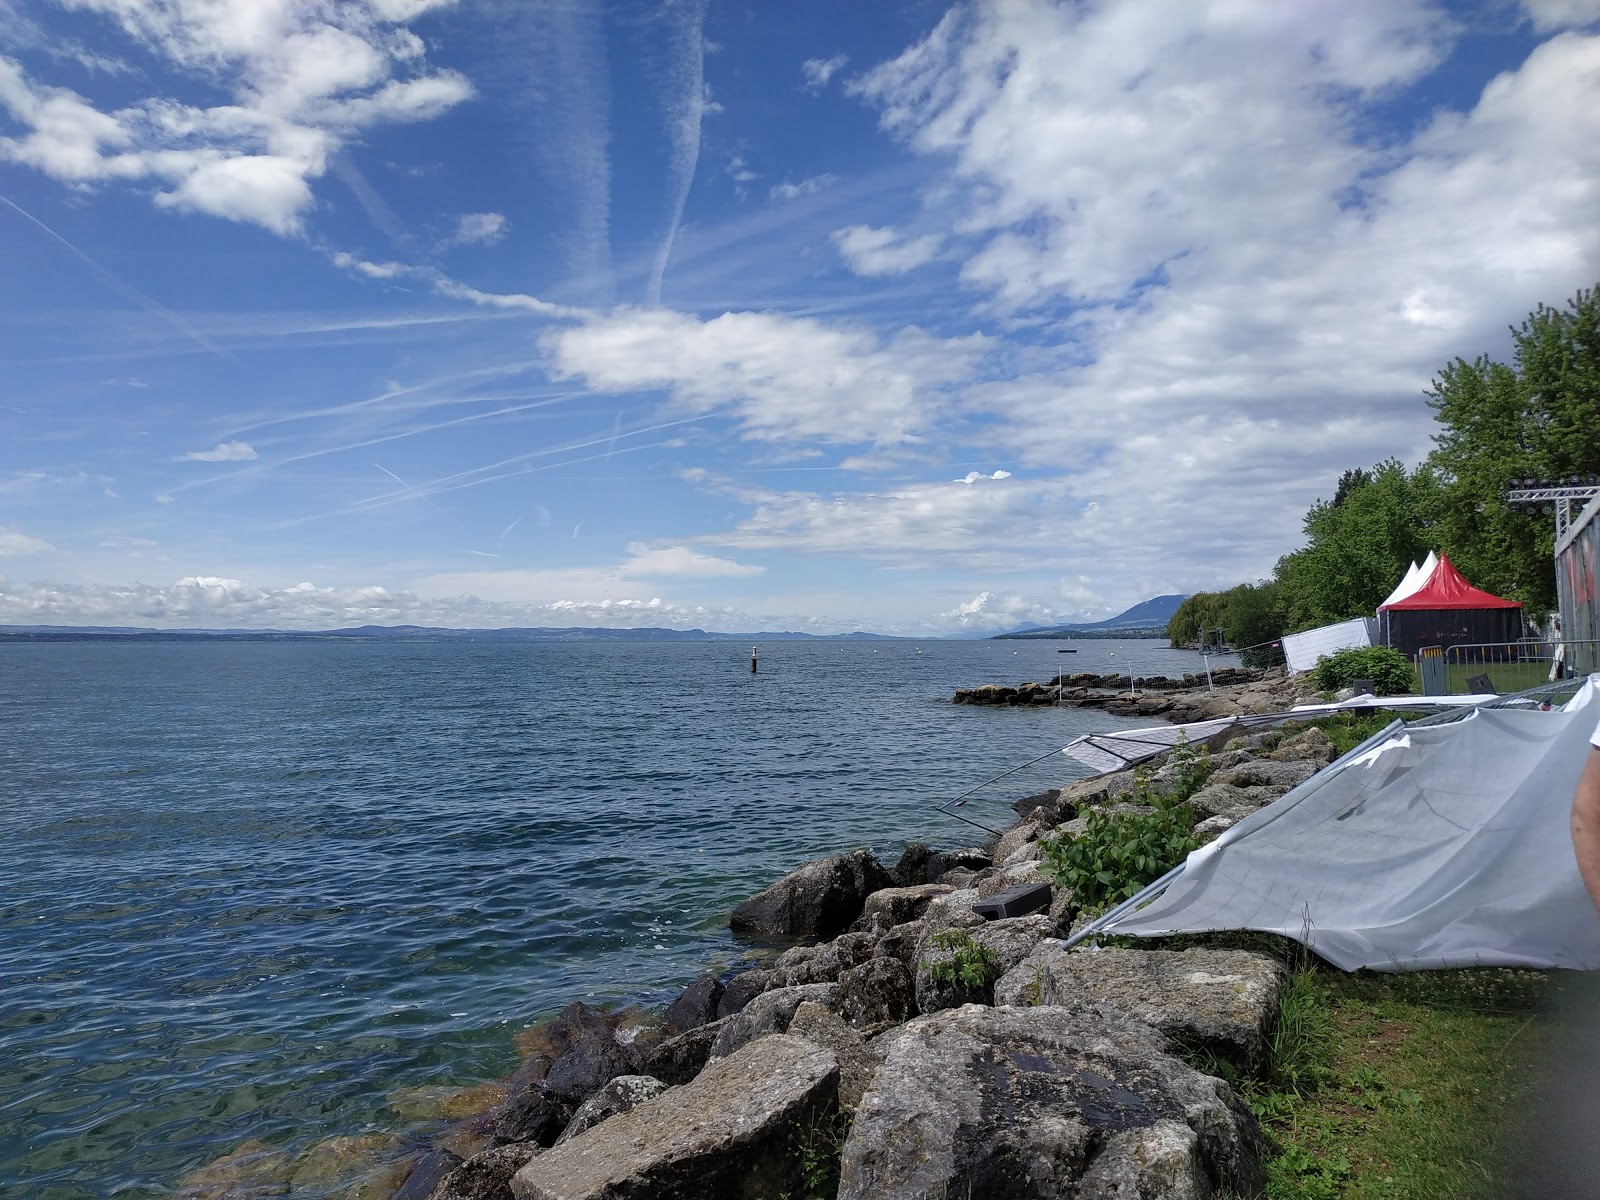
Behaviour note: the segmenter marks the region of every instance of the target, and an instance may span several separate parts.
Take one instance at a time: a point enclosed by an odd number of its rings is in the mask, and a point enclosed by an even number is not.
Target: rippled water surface
[[[1071,658],[1048,642],[765,642],[755,677],[742,643],[439,643],[16,644],[0,646],[0,1193],[53,1200],[170,1196],[180,1179],[251,1137],[292,1149],[363,1131],[419,1136],[389,1104],[397,1086],[490,1079],[514,1066],[510,1033],[575,998],[657,1003],[706,967],[731,966],[742,952],[724,926],[730,906],[807,857],[868,843],[890,862],[908,840],[965,845],[980,837],[931,807],[1078,734],[1130,723],[1090,711],[957,708],[947,702],[956,687],[1047,678],[1058,670],[1193,671],[1196,657],[1150,642],[1081,642]],[[977,816],[1076,773],[1064,759],[1035,768],[992,790]]]

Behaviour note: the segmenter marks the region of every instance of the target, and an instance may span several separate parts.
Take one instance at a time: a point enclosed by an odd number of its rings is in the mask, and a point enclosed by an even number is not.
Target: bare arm
[[[1600,749],[1592,746],[1575,791],[1571,813],[1571,831],[1576,858],[1584,883],[1597,909],[1600,910]]]

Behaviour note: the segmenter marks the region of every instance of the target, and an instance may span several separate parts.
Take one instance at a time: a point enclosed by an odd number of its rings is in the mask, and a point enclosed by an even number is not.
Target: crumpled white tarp
[[[1293,937],[1343,969],[1413,970],[1481,965],[1589,969],[1600,967],[1600,920],[1581,882],[1569,836],[1569,805],[1600,711],[1599,674],[1559,711],[1481,707],[1454,723],[1406,727],[1358,758],[1314,777],[1189,856],[1182,873],[1154,900],[1107,923],[1102,932],[1146,936],[1221,930],[1260,930]]]

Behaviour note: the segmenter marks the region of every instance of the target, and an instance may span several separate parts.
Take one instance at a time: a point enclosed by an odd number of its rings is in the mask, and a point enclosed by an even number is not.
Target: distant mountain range
[[[1027,628],[997,635],[997,639],[1040,639],[1082,637],[1112,637],[1142,634],[1154,637],[1163,636],[1169,620],[1187,596],[1179,594],[1154,597],[1131,607],[1118,615],[1098,622]]]
[[[0,641],[115,641],[120,642],[223,641],[488,641],[511,642],[550,641],[752,641],[803,640],[897,640],[886,635],[858,632],[836,635],[819,635],[789,631],[767,631],[751,633],[724,633],[664,628],[598,628],[594,627],[469,629],[413,626],[368,626],[318,631],[243,629],[164,629],[119,627],[21,626],[0,626]]]

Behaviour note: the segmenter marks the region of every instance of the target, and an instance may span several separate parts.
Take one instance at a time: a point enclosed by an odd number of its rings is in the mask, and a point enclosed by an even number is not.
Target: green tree
[[[1437,481],[1428,471],[1409,472],[1397,460],[1389,459],[1368,470],[1346,471],[1332,501],[1317,501],[1304,518],[1307,546],[1280,559],[1275,572],[1281,591],[1277,601],[1286,630],[1300,630],[1373,613],[1413,561],[1425,557],[1432,539],[1431,516],[1436,508]]]
[[[1553,529],[1548,515],[1509,506],[1503,498],[1515,479],[1555,480],[1600,473],[1600,298],[1593,289],[1579,292],[1563,311],[1542,305],[1512,331],[1514,365],[1493,362],[1485,356],[1470,362],[1459,358],[1439,372],[1427,397],[1441,427],[1426,465],[1437,481],[1433,523],[1441,546],[1475,584],[1522,602],[1535,613],[1554,608]]]

